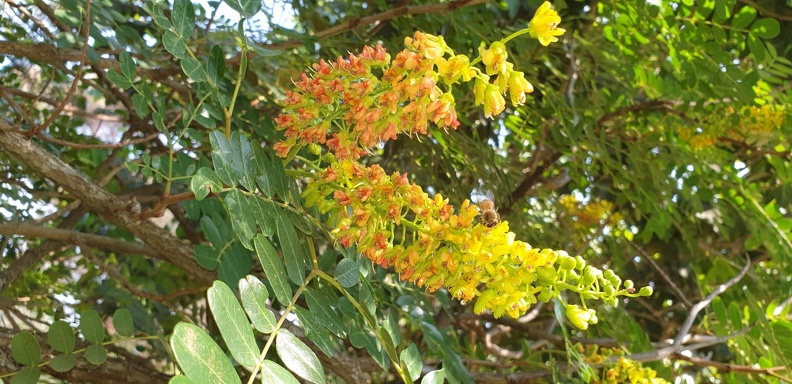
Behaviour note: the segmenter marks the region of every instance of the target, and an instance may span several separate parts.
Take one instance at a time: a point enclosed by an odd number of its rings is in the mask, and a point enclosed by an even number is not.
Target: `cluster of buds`
[[[504,94],[508,91],[513,105],[522,105],[533,88],[521,72],[513,70],[513,64],[507,61],[508,55],[503,41],[492,43],[489,48],[480,48],[481,58],[486,70],[482,71],[467,56],[455,54],[442,37],[416,32],[413,37],[405,38],[406,49],[398,53],[393,60],[381,45],[365,47],[359,55],[350,54],[348,58],[339,57],[335,62],[329,63],[322,60],[314,65],[312,74],[302,74],[301,79],[295,83],[296,89],[288,92],[283,102],[284,111],[275,121],[279,130],[285,130],[285,140],[276,144],[274,148],[281,158],[311,143],[325,144],[338,159],[357,159],[382,142],[396,138],[398,134],[426,134],[430,122],[443,129],[456,128],[459,124],[451,89],[454,84],[475,80],[474,89],[476,105],[483,105],[487,118],[497,115],[505,109]],[[565,30],[556,27],[561,19],[546,1],[540,8],[528,28],[513,35],[529,33],[546,46]],[[491,82],[490,76],[498,76]]]
[[[580,230],[590,228],[595,225],[601,225],[605,224],[615,226],[621,221],[622,217],[618,212],[614,212],[613,204],[610,201],[598,199],[593,199],[584,204],[572,195],[566,195],[559,198],[559,203],[565,212],[572,221],[571,225],[575,229]]]
[[[332,163],[321,177],[309,183],[304,193],[308,207],[316,205],[320,212],[329,213],[328,226],[340,244],[347,247],[355,244],[360,252],[375,263],[384,267],[393,267],[401,280],[411,282],[432,292],[445,287],[452,296],[465,302],[475,299],[474,312],[479,313],[489,309],[496,318],[506,314],[515,318],[523,314],[538,300],[546,301],[559,296],[561,290],[576,290],[583,297],[616,301],[617,296],[633,294],[632,286],[617,291],[621,280],[610,271],[601,272],[590,266],[586,267],[582,258],[571,258],[562,251],[532,248],[529,244],[515,240],[515,234],[508,231],[508,222],[504,221],[491,228],[478,222],[478,208],[465,199],[457,213],[439,193],[432,198],[418,186],[409,182],[405,174],[395,173],[388,176],[380,166],[365,167],[355,162],[342,160]],[[568,318],[581,330],[596,321],[589,318],[582,322],[575,306],[570,304],[567,308]],[[579,262],[585,270],[579,274],[575,269]],[[600,274],[590,276],[594,270]]]
[[[585,330],[589,325],[598,323],[598,319],[594,310],[585,307],[585,300],[601,300],[612,306],[617,306],[619,296],[635,297],[651,295],[653,291],[651,287],[645,286],[636,292],[633,281],[629,280],[624,281],[610,269],[604,271],[590,264],[581,256],[572,257],[561,251],[555,266],[540,266],[536,271],[538,284],[542,287],[538,295],[539,300],[546,302],[555,297],[559,297],[560,291],[565,290],[577,292],[581,299],[582,307],[576,304],[568,304],[561,300],[567,318],[577,328]]]
[[[601,377],[603,378],[599,382],[607,384],[625,383],[658,384],[669,384],[670,382],[661,378],[657,378],[657,372],[651,368],[645,367],[639,362],[624,357],[625,353],[621,348],[612,348],[600,347],[593,345],[584,346],[578,342],[574,347],[577,352],[583,354],[583,359],[587,364],[596,365],[606,365],[602,370]],[[616,359],[615,364],[607,362],[612,359]]]

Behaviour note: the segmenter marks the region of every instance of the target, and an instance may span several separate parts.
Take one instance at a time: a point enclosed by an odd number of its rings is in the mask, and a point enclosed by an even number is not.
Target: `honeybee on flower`
[[[475,192],[471,195],[471,198],[478,206],[480,214],[480,221],[485,227],[492,228],[498,225],[501,221],[500,216],[495,205],[492,191],[487,190],[482,194]]]

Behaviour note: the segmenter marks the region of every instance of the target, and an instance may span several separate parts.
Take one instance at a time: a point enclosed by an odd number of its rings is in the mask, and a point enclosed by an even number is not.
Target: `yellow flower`
[[[566,30],[557,27],[561,20],[561,19],[555,10],[551,9],[551,4],[548,2],[544,2],[537,10],[528,27],[530,35],[538,39],[542,45],[546,46],[553,42],[558,41],[557,35],[558,36],[562,35]]]
[[[532,93],[534,89],[532,85],[524,78],[523,72],[513,71],[509,79],[509,88],[510,98],[513,105],[520,105],[524,104],[525,100],[525,93]]]
[[[492,43],[488,49],[483,49],[483,47],[479,47],[479,51],[482,59],[482,63],[486,66],[486,73],[491,74],[504,73],[507,69],[507,64],[506,59],[508,58],[508,54],[506,50],[505,44],[499,41]]]
[[[505,108],[505,99],[501,94],[500,89],[496,86],[492,84],[488,84],[484,92],[484,108],[486,117],[491,117],[495,115],[500,114]]]
[[[484,102],[485,98],[485,92],[487,89],[487,85],[489,81],[489,76],[483,75],[475,79],[474,87],[475,105],[480,105]]]
[[[457,82],[461,77],[464,82],[471,80],[475,73],[470,68],[470,63],[468,57],[464,55],[456,55],[447,60],[439,59],[436,63],[438,71],[438,75],[443,79],[444,83],[449,85]]]
[[[596,317],[592,317],[592,311],[583,309],[576,305],[568,305],[566,308],[566,316],[574,326],[582,330],[586,330],[590,324],[596,323]]]

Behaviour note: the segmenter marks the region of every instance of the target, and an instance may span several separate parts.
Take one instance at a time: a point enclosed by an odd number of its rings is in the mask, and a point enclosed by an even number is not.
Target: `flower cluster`
[[[610,348],[600,347],[593,345],[584,346],[578,343],[574,346],[578,353],[584,354],[583,359],[587,364],[596,365],[609,364],[602,368],[601,382],[607,384],[625,383],[648,384],[669,384],[670,382],[661,378],[657,378],[657,372],[651,368],[643,367],[641,362],[628,359],[624,357],[624,351],[619,348]],[[615,364],[610,364],[607,363],[612,357],[617,359]]]
[[[309,183],[304,193],[307,206],[316,205],[321,213],[330,213],[328,227],[342,246],[356,245],[360,252],[378,265],[394,268],[401,280],[412,282],[432,292],[444,287],[456,298],[466,301],[477,299],[473,309],[477,314],[490,309],[497,318],[506,313],[515,318],[526,312],[539,299],[545,301],[558,296],[562,289],[580,290],[582,297],[616,301],[616,296],[632,294],[632,288],[618,291],[621,281],[616,275],[611,276],[585,264],[582,258],[571,258],[562,251],[532,248],[529,244],[516,240],[505,221],[490,229],[475,220],[480,211],[466,199],[457,213],[439,193],[432,198],[418,186],[409,182],[405,174],[396,173],[388,176],[380,166],[365,167],[355,162],[342,160],[331,164],[321,177]],[[568,316],[574,325],[582,329],[596,322],[596,316],[581,321],[575,305],[568,305]],[[580,274],[575,269],[578,264],[584,266]],[[598,287],[611,287],[606,292]]]
[[[405,39],[406,48],[392,60],[382,47],[366,47],[360,55],[314,64],[311,76],[303,74],[294,91],[287,93],[283,113],[276,120],[278,129],[285,130],[285,140],[274,145],[278,155],[285,157],[304,146],[323,144],[330,150],[321,159],[329,164],[310,181],[303,193],[308,207],[316,206],[320,213],[328,215],[327,227],[340,246],[356,246],[358,251],[378,265],[394,268],[401,280],[413,282],[431,292],[444,288],[463,302],[475,301],[474,312],[492,311],[494,316],[520,316],[539,300],[559,298],[563,290],[577,291],[582,300],[600,299],[615,305],[618,296],[635,296],[651,293],[643,289],[636,295],[630,281],[621,288],[621,280],[610,271],[603,272],[561,251],[532,248],[529,244],[516,240],[505,220],[492,228],[478,223],[479,208],[465,200],[457,212],[440,194],[431,197],[401,173],[389,175],[378,165],[366,167],[355,161],[373,147],[402,133],[426,134],[430,122],[442,128],[456,128],[459,124],[451,91],[452,85],[475,80],[473,91],[476,104],[483,105],[488,118],[505,110],[504,94],[508,91],[513,105],[522,105],[533,87],[508,59],[505,42],[521,34],[529,33],[546,46],[565,30],[557,28],[560,19],[547,2],[540,8],[529,27],[485,48],[480,48],[482,71],[467,56],[455,54],[441,37],[418,32]],[[583,329],[597,320],[595,311],[562,301],[569,319],[576,327]]]
[[[406,49],[399,52],[393,60],[381,45],[365,47],[359,55],[350,54],[347,59],[340,57],[332,63],[321,60],[312,66],[313,72],[309,75],[304,73],[295,83],[296,89],[288,92],[283,102],[284,112],[276,119],[277,129],[285,131],[285,140],[276,144],[274,148],[281,158],[309,143],[325,144],[338,159],[357,159],[382,142],[396,138],[398,134],[426,134],[430,122],[442,128],[456,128],[459,124],[451,88],[455,84],[475,79],[474,90],[476,105],[484,105],[486,117],[491,117],[505,110],[504,94],[508,91],[513,105],[522,105],[533,87],[525,78],[523,73],[513,69],[513,64],[507,61],[508,56],[504,43],[500,41],[492,43],[488,48],[480,48],[481,60],[486,68],[483,72],[473,65],[468,56],[455,54],[442,37],[419,32],[405,39]],[[556,27],[561,19],[546,1],[539,9],[528,28],[514,34],[529,33],[546,46],[565,30]]]
[[[770,142],[777,142],[780,138],[780,128],[785,121],[786,107],[772,103],[760,106],[750,106],[744,107],[737,111],[732,107],[726,107],[723,113],[714,113],[697,127],[680,126],[676,128],[680,138],[688,143],[693,150],[701,150],[712,147],[722,138],[757,144],[762,144]]]
[[[513,105],[524,105],[526,93],[533,93],[533,86],[524,78],[524,73],[513,69],[513,64],[507,61],[508,55],[506,48],[503,42],[498,41],[491,44],[488,48],[480,47],[479,52],[485,68],[485,73],[480,73],[476,78],[474,85],[475,105],[484,105],[485,116],[490,117],[499,114],[505,109],[505,101],[503,94],[508,91]],[[498,76],[491,81],[491,76]]]
[[[595,225],[605,224],[616,226],[622,219],[621,215],[617,212],[613,212],[614,208],[612,203],[606,200],[594,199],[584,204],[579,201],[572,195],[565,195],[558,200],[567,215],[573,220],[571,224],[574,229],[580,230],[589,228]]]
[[[310,76],[303,74],[300,81],[296,82],[296,90],[288,92],[284,102],[284,112],[276,120],[277,128],[285,131],[286,140],[275,144],[275,151],[283,158],[292,150],[311,143],[325,144],[339,159],[356,159],[381,142],[394,139],[401,133],[426,134],[429,122],[444,128],[455,128],[459,125],[451,92],[441,90],[437,84],[439,77],[434,68],[436,64],[444,66],[445,78],[463,78],[463,73],[467,70],[462,59],[443,59],[446,52],[452,52],[441,38],[417,32],[413,38],[407,38],[405,42],[408,48],[399,53],[392,62],[382,46],[364,48],[359,57],[351,53],[348,59],[339,58],[332,64],[323,60],[313,65],[314,73]],[[383,71],[381,76],[375,75],[374,70]]]
[[[762,106],[755,106],[747,107],[742,110],[741,117],[738,127],[738,132],[743,135],[748,136],[768,133],[781,127],[784,121],[786,109],[783,105],[766,104]]]

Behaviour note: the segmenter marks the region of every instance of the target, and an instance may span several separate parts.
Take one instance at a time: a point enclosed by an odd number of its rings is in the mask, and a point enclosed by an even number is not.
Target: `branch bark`
[[[81,201],[90,209],[94,211],[103,219],[128,231],[157,251],[158,258],[172,263],[197,280],[208,283],[214,280],[214,273],[204,269],[195,261],[191,246],[172,236],[150,222],[139,220],[138,215],[126,209],[127,202],[111,194],[93,182],[83,174],[15,131],[7,122],[0,120],[0,147],[39,175],[50,179]]]
[[[119,240],[103,236],[56,228],[33,225],[25,223],[13,223],[9,224],[0,224],[0,235],[19,235],[27,237],[40,238],[45,238],[73,244],[80,244],[96,248],[128,254],[138,254],[158,258],[158,254],[156,250],[144,244],[138,244]]]

